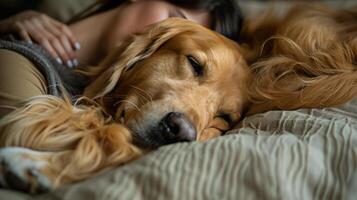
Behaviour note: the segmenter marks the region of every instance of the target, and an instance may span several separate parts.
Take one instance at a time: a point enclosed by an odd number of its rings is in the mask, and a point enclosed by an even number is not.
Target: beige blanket
[[[39,196],[29,196],[10,191],[0,190],[0,199],[66,199],[70,200],[107,199],[166,199],[200,199],[204,200],[211,199],[305,199],[356,199],[357,195],[357,99],[340,108],[314,109],[303,109],[296,111],[272,111],[247,118],[241,123],[241,128],[233,130],[230,134],[207,142],[182,143],[166,146],[130,164],[105,173],[87,181],[62,188],[52,193]]]

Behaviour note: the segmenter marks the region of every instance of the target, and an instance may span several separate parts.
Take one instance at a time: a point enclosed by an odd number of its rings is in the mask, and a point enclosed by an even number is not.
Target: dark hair
[[[239,34],[242,26],[243,20],[243,16],[240,8],[236,0],[165,0],[168,2],[181,7],[192,9],[201,9],[210,11],[212,21],[211,25],[212,29],[229,38],[233,40],[238,41]],[[104,11],[110,9],[126,2],[129,2],[126,0],[101,0],[99,4],[93,5],[93,7],[97,6],[95,13]],[[72,20],[72,22],[89,15],[93,14],[93,11],[88,14],[83,13]]]
[[[236,0],[166,0],[173,4],[187,8],[196,9],[200,9],[209,10],[211,14],[212,23],[211,25],[212,29],[233,40],[238,41],[239,34],[243,23],[243,16],[240,8]]]

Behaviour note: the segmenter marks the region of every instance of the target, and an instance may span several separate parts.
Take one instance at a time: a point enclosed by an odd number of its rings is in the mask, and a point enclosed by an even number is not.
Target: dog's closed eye
[[[187,55],[189,56],[186,56],[193,70],[194,75],[197,77],[203,76],[204,72],[204,68],[203,67],[197,59],[191,55]]]
[[[232,126],[233,122],[233,120],[230,114],[222,113],[220,112],[215,116],[213,122],[212,120],[208,128],[213,128],[219,131],[220,133],[220,135],[224,135],[227,130]]]
[[[217,116],[217,117],[228,123],[228,125],[232,125],[233,121],[232,117],[228,114],[222,113]]]

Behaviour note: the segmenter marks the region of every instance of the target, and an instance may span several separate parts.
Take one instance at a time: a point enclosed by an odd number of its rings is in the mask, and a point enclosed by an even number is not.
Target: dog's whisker
[[[135,86],[131,85],[129,86],[137,90],[139,92],[135,92],[142,97],[142,98],[148,102],[150,102],[150,96],[149,95],[145,93],[145,91]],[[143,103],[145,102],[140,102]]]
[[[104,99],[112,99],[121,98],[125,98],[129,95],[112,95],[110,96],[106,96],[102,98]]]
[[[141,113],[142,113],[141,108],[140,110],[139,106],[132,102],[128,100],[121,100],[117,102],[113,105],[115,106],[123,102],[125,102],[131,105]]]
[[[148,99],[149,98],[148,102],[152,102],[153,100],[152,95],[148,92],[136,86],[132,85],[130,85],[131,87],[140,91],[144,94],[147,95]]]
[[[148,103],[149,101],[149,99],[147,97],[140,93],[140,90],[139,92],[135,92],[137,95],[141,97],[142,98],[139,98],[141,104],[144,104],[146,100]]]

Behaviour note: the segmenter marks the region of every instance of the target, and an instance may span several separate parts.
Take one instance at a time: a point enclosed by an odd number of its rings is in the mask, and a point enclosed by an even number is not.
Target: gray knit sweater
[[[49,89],[48,94],[58,96],[63,96],[64,90],[68,93],[73,97],[77,95],[81,94],[84,88],[87,83],[87,78],[82,75],[75,73],[71,70],[64,66],[58,63],[43,49],[38,45],[16,40],[10,36],[0,40],[0,49],[5,49],[9,50],[14,51],[22,55],[31,61],[43,75],[47,82],[47,85]]]

